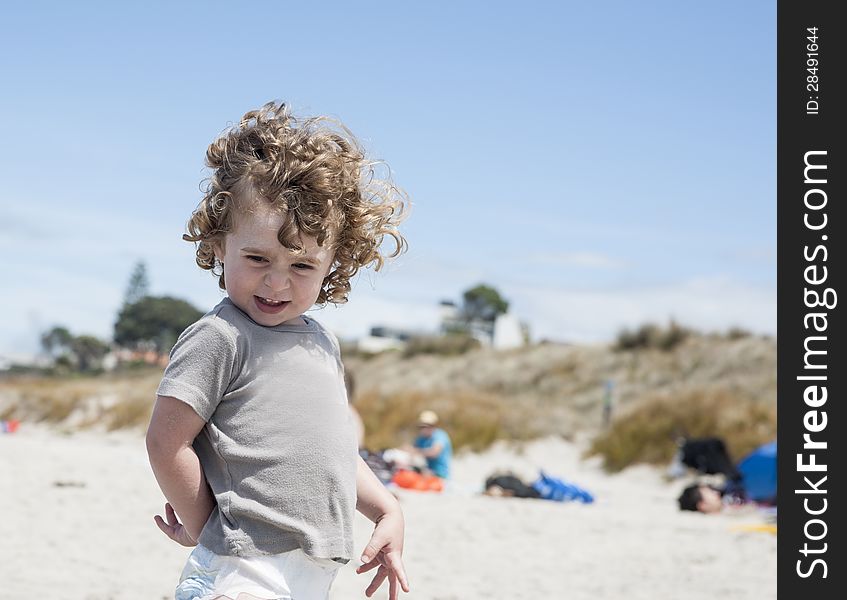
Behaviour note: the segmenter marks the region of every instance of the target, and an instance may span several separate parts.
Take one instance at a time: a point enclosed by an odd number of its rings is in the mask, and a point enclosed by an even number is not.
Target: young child
[[[362,266],[382,267],[384,258],[398,256],[406,247],[397,227],[405,211],[404,195],[388,181],[378,180],[351,133],[323,118],[295,119],[284,104],[270,103],[250,113],[208,147],[206,161],[213,171],[204,197],[188,223],[187,241],[196,242],[196,264],[216,274],[227,297],[179,336],[160,385],[146,439],[151,466],[167,501],[164,518],[155,516],[156,524],[173,540],[193,549],[176,590],[176,600],[326,598],[339,567],[353,558],[352,522],[356,508],[376,524],[357,573],[378,569],[365,594],[369,597],[388,579],[390,599],[409,589],[402,561],[404,522],[400,506],[358,455],[356,437],[348,408],[338,340],[315,320],[302,314],[316,304],[347,302],[351,279]],[[379,248],[385,235],[394,239],[393,254],[383,254]]]

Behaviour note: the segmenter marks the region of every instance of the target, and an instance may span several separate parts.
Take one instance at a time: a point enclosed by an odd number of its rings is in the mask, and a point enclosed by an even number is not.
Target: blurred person
[[[540,498],[540,493],[532,486],[532,482],[525,482],[511,472],[493,474],[485,480],[483,494],[496,497],[536,498]]]
[[[358,442],[358,446],[360,450],[364,449],[365,435],[365,427],[362,419],[354,404],[355,392],[355,382],[354,377],[349,369],[344,368],[344,378],[351,418],[356,432]]]
[[[713,514],[718,513],[729,507],[735,508],[749,504],[741,488],[733,486],[720,487],[703,483],[696,483],[686,487],[677,499],[680,510],[700,512],[706,514]]]
[[[426,468],[433,474],[443,479],[449,478],[452,455],[452,446],[450,438],[446,431],[437,427],[439,420],[438,416],[433,410],[425,410],[420,413],[417,424],[418,434],[409,450],[412,454],[423,458],[426,462]]]
[[[679,505],[680,510],[695,511],[707,514],[719,512],[723,509],[723,494],[719,488],[705,484],[694,484],[685,488],[677,500]]]

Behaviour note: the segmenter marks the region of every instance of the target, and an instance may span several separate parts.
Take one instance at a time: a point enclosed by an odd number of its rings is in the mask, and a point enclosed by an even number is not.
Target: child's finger
[[[165,523],[161,516],[157,515],[154,517],[154,521],[161,531],[171,538],[173,537],[172,532],[172,527]]]
[[[172,506],[168,505],[169,510],[168,517],[169,517],[168,522],[174,527],[179,527],[180,523],[179,519],[174,510]]]
[[[378,555],[385,543],[377,539],[375,534],[370,540],[362,553],[361,560],[364,563],[368,563],[375,559]]]
[[[377,573],[374,577],[369,586],[365,589],[365,595],[370,598],[380,586],[388,575],[388,571],[385,567],[381,565]]]
[[[165,508],[168,525],[175,526],[178,522],[175,512],[172,506],[168,503],[166,503]]]
[[[397,592],[397,577],[392,574],[389,578],[389,600],[397,600],[398,593]]]
[[[392,552],[386,555],[386,564],[395,574],[404,592],[408,593],[410,588],[409,587],[408,580],[406,576],[402,559],[397,552]]]
[[[378,556],[374,559],[367,563],[360,565],[356,570],[357,574],[361,574],[371,570],[381,564]]]

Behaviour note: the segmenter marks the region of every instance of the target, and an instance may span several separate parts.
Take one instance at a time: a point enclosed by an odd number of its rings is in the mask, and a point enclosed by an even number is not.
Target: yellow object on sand
[[[736,531],[763,532],[775,534],[777,533],[777,524],[747,524],[734,526],[730,529]]]

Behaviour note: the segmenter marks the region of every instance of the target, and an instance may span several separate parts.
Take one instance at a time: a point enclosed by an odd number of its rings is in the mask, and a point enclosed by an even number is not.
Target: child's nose
[[[290,280],[286,272],[278,271],[272,271],[266,274],[265,283],[267,287],[275,292],[285,290],[288,286]]]

